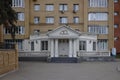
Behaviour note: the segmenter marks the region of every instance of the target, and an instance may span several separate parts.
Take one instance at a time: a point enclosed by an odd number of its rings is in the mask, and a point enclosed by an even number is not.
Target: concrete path
[[[20,62],[19,65],[20,66],[18,71],[11,73],[0,78],[0,80],[120,80],[120,73],[118,70],[117,72],[118,65],[120,68],[120,62],[90,62],[74,63],[49,63],[33,62]]]

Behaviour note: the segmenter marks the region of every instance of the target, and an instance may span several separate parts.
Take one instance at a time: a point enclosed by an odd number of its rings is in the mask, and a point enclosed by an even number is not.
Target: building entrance
[[[69,40],[67,39],[59,39],[58,46],[58,52],[59,56],[63,57],[61,56],[65,57],[63,56],[68,56],[69,54]]]

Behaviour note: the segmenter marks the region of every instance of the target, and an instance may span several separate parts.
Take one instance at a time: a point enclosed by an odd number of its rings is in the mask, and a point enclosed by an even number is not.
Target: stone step
[[[79,59],[78,57],[78,62],[85,61],[116,61],[115,57],[80,57]]]
[[[43,62],[47,62],[47,57],[19,57],[19,61],[38,61]]]
[[[54,57],[52,58],[48,58],[48,62],[55,63],[77,63],[78,59],[77,61],[77,58],[73,58],[65,57],[56,57],[58,58]]]

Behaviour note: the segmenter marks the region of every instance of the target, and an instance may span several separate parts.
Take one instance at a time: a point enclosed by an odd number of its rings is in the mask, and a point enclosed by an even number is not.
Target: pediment
[[[80,34],[80,32],[74,30],[68,26],[62,26],[54,30],[47,33],[48,37],[53,38],[77,38]]]

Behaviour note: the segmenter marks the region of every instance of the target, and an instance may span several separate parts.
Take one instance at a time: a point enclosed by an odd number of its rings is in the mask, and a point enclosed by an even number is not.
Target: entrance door
[[[69,40],[67,39],[60,39],[58,45],[59,50],[58,48],[59,51],[59,56],[68,56],[69,52]]]

